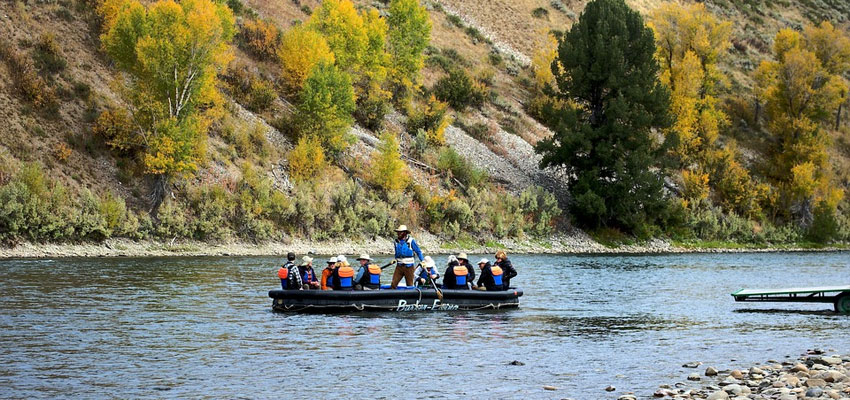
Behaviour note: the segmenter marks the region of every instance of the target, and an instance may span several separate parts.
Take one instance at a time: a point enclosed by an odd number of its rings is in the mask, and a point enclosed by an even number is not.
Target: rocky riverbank
[[[722,400],[777,400],[822,399],[850,400],[850,355],[827,355],[823,350],[811,350],[797,359],[791,359],[780,362],[771,359],[764,364],[740,369],[725,370],[714,366],[706,366],[696,362],[682,366],[702,371],[689,374],[685,379],[690,383],[680,382],[670,385],[663,385],[651,395],[655,398]],[[650,396],[638,396],[630,393],[620,396],[618,400],[633,400]]]
[[[300,254],[357,254],[365,252],[374,255],[390,255],[394,245],[389,237],[364,240],[351,240],[315,241],[300,239],[261,243],[242,242],[214,243],[195,241],[136,241],[125,239],[111,239],[97,243],[24,243],[11,247],[0,246],[0,258],[98,257],[194,256],[244,256],[283,255],[291,251]],[[695,253],[796,251],[830,251],[845,250],[845,247],[823,248],[816,249],[787,247],[777,248],[743,248],[737,247],[721,248],[708,248],[676,246],[669,241],[656,239],[642,243],[610,247],[595,241],[584,232],[576,231],[569,233],[554,235],[544,239],[507,239],[488,241],[483,244],[447,241],[423,231],[415,236],[425,254],[455,254],[463,251],[472,254],[491,254],[503,249],[510,254],[639,254]]]

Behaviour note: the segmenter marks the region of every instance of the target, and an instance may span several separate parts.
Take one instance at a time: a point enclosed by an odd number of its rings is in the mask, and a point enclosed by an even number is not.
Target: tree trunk
[[[838,130],[840,126],[842,109],[843,107],[843,103],[841,104],[839,104],[836,115],[835,124],[835,130]]]
[[[168,174],[158,174],[153,176],[153,186],[149,197],[151,204],[150,214],[156,221],[157,219],[158,210],[165,197],[170,191],[170,180]]]
[[[760,125],[759,121],[760,119],[761,106],[760,102],[757,100],[755,101],[754,120],[755,127],[759,127]]]

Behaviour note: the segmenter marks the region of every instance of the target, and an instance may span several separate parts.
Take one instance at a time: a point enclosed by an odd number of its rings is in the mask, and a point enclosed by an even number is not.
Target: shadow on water
[[[746,309],[737,309],[732,311],[735,313],[740,313],[745,314],[749,313],[756,314],[785,314],[792,315],[825,316],[846,317],[850,318],[850,315],[841,314],[831,310],[805,310],[783,309]]]
[[[574,336],[578,335],[589,339],[631,334],[636,332],[655,331],[673,331],[690,329],[702,323],[685,318],[664,318],[647,314],[638,315],[618,316],[556,316],[546,315],[526,317],[522,319],[524,323],[529,323],[536,328],[539,335]]]

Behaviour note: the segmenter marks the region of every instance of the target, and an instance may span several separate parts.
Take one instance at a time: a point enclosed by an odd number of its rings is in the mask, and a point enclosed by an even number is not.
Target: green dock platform
[[[844,314],[850,314],[850,285],[846,286],[832,286],[800,288],[766,289],[741,289],[731,294],[737,302],[796,302],[819,303],[832,303],[836,312]]]

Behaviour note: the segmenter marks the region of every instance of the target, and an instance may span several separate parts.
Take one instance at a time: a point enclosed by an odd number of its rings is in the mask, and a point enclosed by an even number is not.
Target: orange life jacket
[[[289,269],[285,267],[281,267],[278,271],[278,277],[281,279],[288,279],[289,271]]]
[[[355,273],[354,269],[349,266],[341,266],[338,271],[338,275],[342,278],[349,278],[353,277]]]

